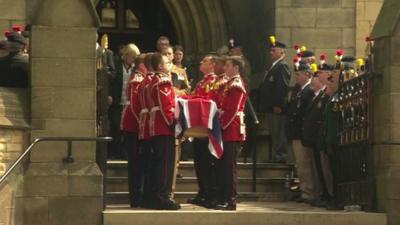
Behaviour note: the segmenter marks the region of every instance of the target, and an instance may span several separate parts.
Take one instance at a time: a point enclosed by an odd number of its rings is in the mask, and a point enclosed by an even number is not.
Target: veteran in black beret
[[[271,161],[283,163],[286,162],[287,154],[287,141],[285,133],[285,123],[286,119],[285,108],[287,105],[288,91],[288,87],[291,77],[291,73],[288,65],[285,61],[285,52],[286,44],[278,41],[273,35],[270,37],[269,54],[273,63],[266,72],[264,76],[261,84],[258,89],[259,96],[258,97],[259,111],[266,113],[266,119],[270,127],[272,146],[271,153],[272,151],[272,156]]]
[[[292,147],[295,163],[300,181],[301,196],[295,201],[302,202],[310,202],[315,200],[317,196],[314,183],[313,170],[313,163],[314,159],[313,152],[303,146],[301,142],[302,132],[302,128],[307,107],[309,106],[314,96],[314,92],[311,87],[311,79],[313,72],[307,62],[303,61],[298,62],[295,60],[294,65],[296,85],[295,85],[294,89],[289,97],[287,111],[286,133],[288,140]]]

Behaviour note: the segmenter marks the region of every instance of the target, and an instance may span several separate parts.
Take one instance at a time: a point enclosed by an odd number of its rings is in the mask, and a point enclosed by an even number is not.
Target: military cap
[[[232,49],[237,47],[241,47],[240,41],[239,43],[236,39],[232,38],[230,39],[229,40],[229,46],[228,44],[229,49]]]
[[[285,44],[281,42],[277,41],[275,36],[271,36],[269,37],[270,43],[269,48],[280,48],[284,49],[286,48],[286,44]]]
[[[304,61],[300,61],[297,67],[295,67],[295,71],[297,72],[304,71],[312,73],[310,72],[312,72],[311,69],[310,65],[306,62]]]
[[[14,31],[15,32],[11,32],[7,37],[7,40],[10,42],[18,43],[24,45],[28,44],[26,43],[26,39],[22,36],[23,35],[19,33]]]
[[[345,69],[345,70],[349,69],[353,69],[355,68],[355,64],[356,58],[353,56],[343,56],[341,60],[341,69]]]
[[[304,57],[311,57],[315,56],[314,52],[309,50],[306,50],[302,52],[301,56]]]
[[[335,66],[330,64],[324,63],[325,64],[320,64],[319,67],[319,71],[331,71],[335,69]]]

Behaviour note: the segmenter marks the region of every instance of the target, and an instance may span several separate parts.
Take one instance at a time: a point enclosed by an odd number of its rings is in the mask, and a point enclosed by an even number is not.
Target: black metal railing
[[[70,163],[74,162],[74,160],[72,154],[72,142],[109,142],[113,139],[110,137],[39,137],[34,140],[29,146],[16,160],[6,171],[0,178],[0,186],[13,171],[32,150],[34,146],[38,143],[43,142],[67,142],[67,156],[61,160],[65,163]]]

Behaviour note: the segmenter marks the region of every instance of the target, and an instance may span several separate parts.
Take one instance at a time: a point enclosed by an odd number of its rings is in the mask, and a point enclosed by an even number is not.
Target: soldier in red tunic
[[[174,130],[175,93],[168,69],[168,59],[159,53],[155,53],[152,57],[151,62],[152,68],[156,71],[152,83],[151,94],[153,105],[150,111],[150,131],[155,160],[154,165],[157,208],[159,209],[176,210],[180,209],[180,205],[171,198],[175,159],[175,145]]]
[[[139,134],[138,136],[142,152],[143,152],[144,175],[143,198],[143,207],[154,208],[155,200],[156,199],[155,194],[154,182],[155,178],[154,171],[154,157],[153,150],[151,145],[151,141],[149,127],[150,115],[150,111],[152,106],[151,93],[151,83],[154,76],[154,72],[151,66],[151,58],[154,53],[147,53],[144,59],[144,63],[146,67],[147,73],[144,79],[138,88],[140,109],[139,118]]]
[[[131,76],[126,93],[127,91],[127,99],[129,99],[129,103],[123,109],[121,121],[121,129],[123,137],[123,146],[125,152],[127,152],[128,164],[128,179],[129,189],[130,207],[136,207],[140,206],[142,199],[142,192],[143,164],[142,155],[139,146],[138,135],[139,127],[138,122],[139,118],[140,106],[138,100],[139,97],[138,92],[138,88],[144,77],[147,71],[144,65],[144,55],[140,55],[135,60],[135,72]]]
[[[198,184],[199,189],[197,194],[194,198],[188,199],[188,203],[206,207],[209,208],[213,208],[215,205],[214,201],[216,196],[215,189],[216,183],[214,174],[214,163],[215,159],[210,152],[208,148],[209,141],[208,138],[195,138],[193,142],[194,154],[194,166],[197,178]],[[214,68],[216,64],[216,57],[212,55],[206,55],[200,63],[200,71],[204,74],[203,78],[197,85],[194,91],[193,95],[208,99],[211,99],[213,95],[212,91],[213,85],[216,79],[216,76],[214,72]]]
[[[221,201],[215,208],[223,210],[236,210],[236,197],[237,193],[236,188],[237,181],[236,160],[237,155],[241,148],[242,143],[246,138],[246,133],[243,113],[248,95],[246,90],[246,86],[241,76],[243,72],[244,64],[243,60],[239,57],[229,57],[226,62],[224,69],[228,78],[228,82],[224,90],[221,104],[220,121],[222,129],[222,134],[224,150],[224,153],[222,157],[217,163],[217,177],[218,177]]]
[[[226,58],[222,56],[217,58],[216,64],[214,69],[215,73],[217,76],[215,81],[213,85],[212,86],[212,92],[211,96],[212,100],[216,102],[218,109],[222,105],[220,105],[224,91],[226,85],[228,81],[228,78],[224,70],[224,66],[226,59]]]

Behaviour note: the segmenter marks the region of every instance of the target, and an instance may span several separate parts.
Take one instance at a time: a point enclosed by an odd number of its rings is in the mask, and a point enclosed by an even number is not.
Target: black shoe
[[[181,208],[180,204],[175,202],[174,200],[170,199],[160,199],[160,200],[157,205],[158,206],[157,209],[166,210],[177,210],[181,209]]]
[[[218,201],[214,200],[207,200],[205,201],[203,206],[208,209],[216,209],[214,208],[218,205]]]
[[[226,202],[218,204],[215,207],[216,210],[234,210],[232,211],[236,210],[236,205],[235,203],[231,203]]]
[[[189,198],[187,201],[187,203],[200,206],[205,206],[206,204],[206,199],[198,196],[197,196],[193,198]]]

